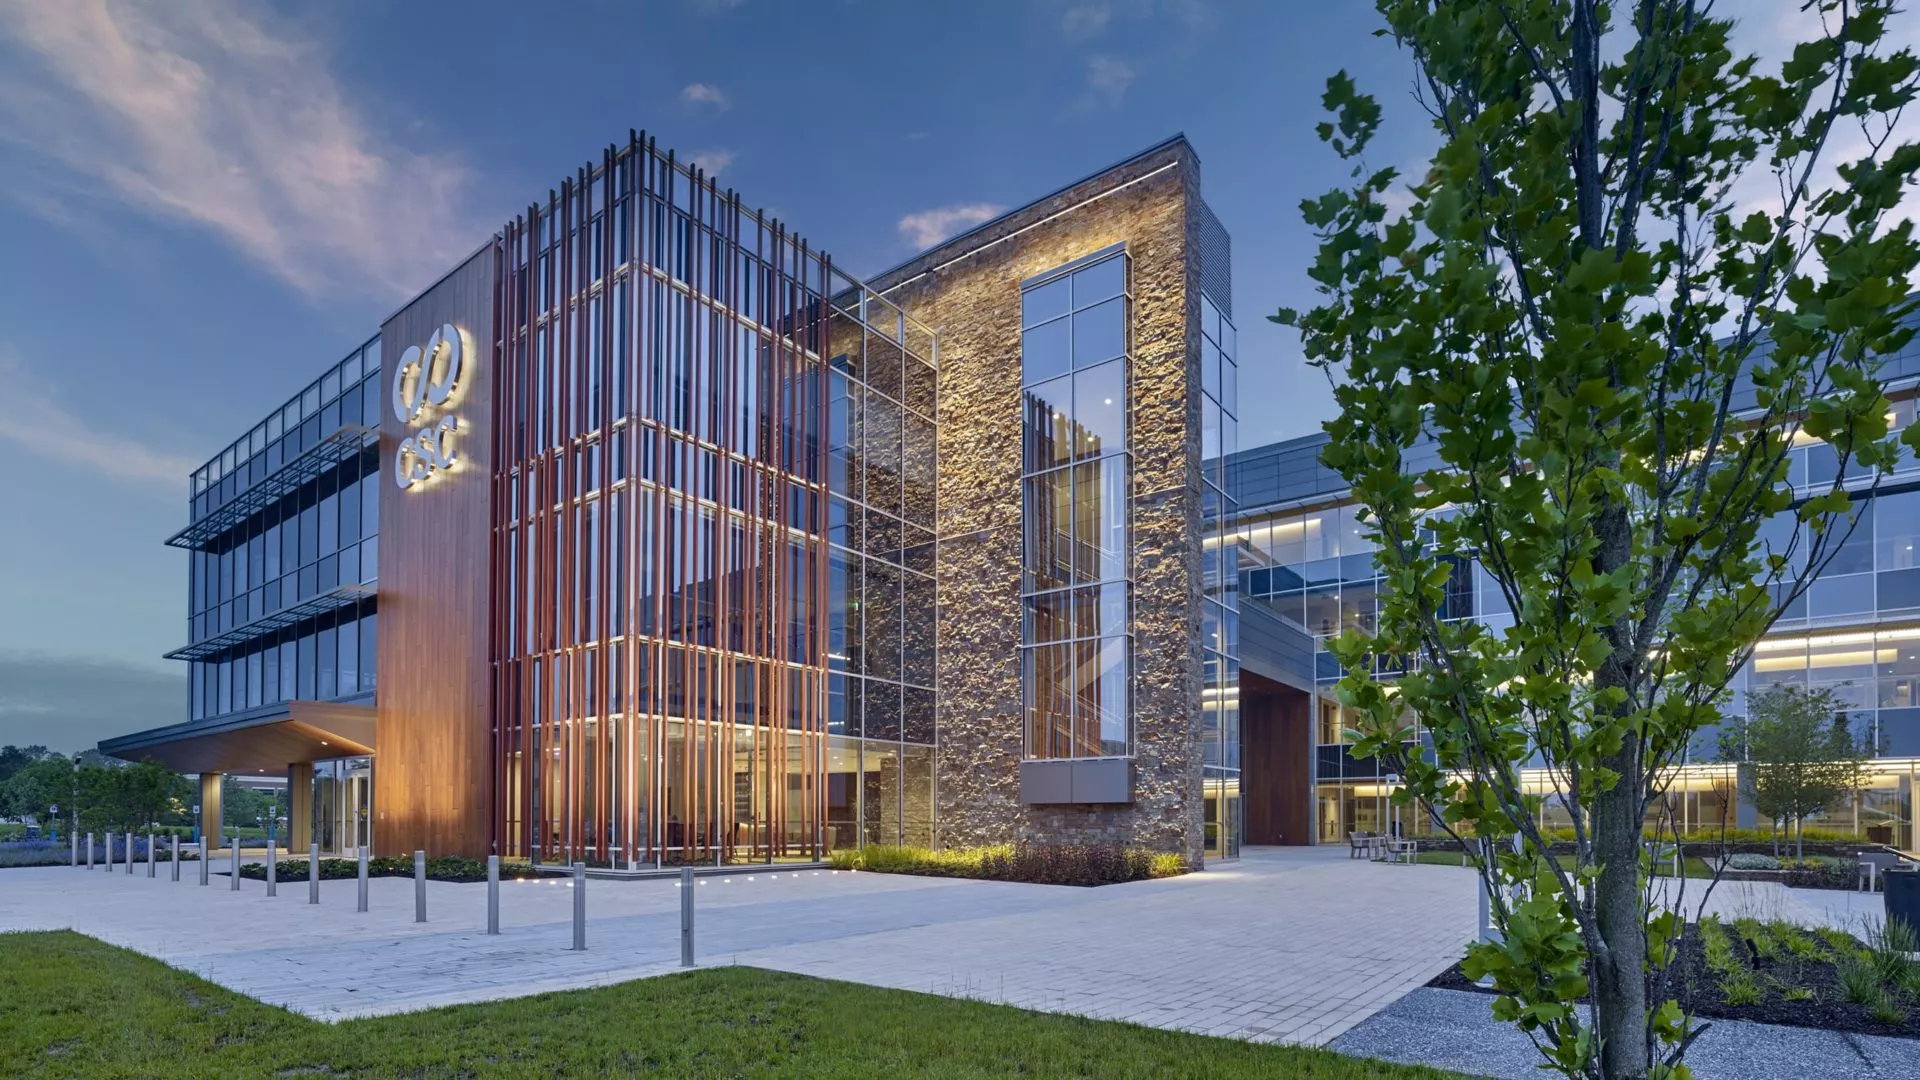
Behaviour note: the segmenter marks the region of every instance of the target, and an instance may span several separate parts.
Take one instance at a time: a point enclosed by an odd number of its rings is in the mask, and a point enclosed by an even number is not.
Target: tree
[[[4,785],[13,775],[26,766],[55,755],[44,746],[38,745],[23,747],[7,745],[0,747],[0,786]]]
[[[1747,762],[1749,767],[1742,779],[1741,790],[1760,813],[1777,822],[1786,821],[1795,838],[1795,857],[1802,857],[1804,819],[1859,791],[1864,782],[1863,761],[1869,749],[1850,732],[1845,713],[1832,691],[1824,688],[1810,691],[1792,685],[1776,685],[1752,698],[1747,718],[1733,722],[1723,737],[1723,759]]]
[[[74,769],[69,760],[56,753],[19,769],[5,782],[3,794],[8,815],[32,818],[44,828],[54,823],[54,815],[49,813],[50,807],[60,807],[59,817],[64,819],[79,811]]]
[[[153,827],[178,814],[192,794],[191,784],[182,777],[150,758],[119,770],[117,777],[117,802],[123,811],[127,828]]]
[[[1889,439],[1888,401],[1874,376],[1879,359],[1910,340],[1908,282],[1919,259],[1911,222],[1891,219],[1920,165],[1920,148],[1891,139],[1893,121],[1915,93],[1914,55],[1885,48],[1887,0],[1812,0],[1823,29],[1771,73],[1731,48],[1731,24],[1687,0],[1452,0],[1376,0],[1388,32],[1413,59],[1416,96],[1432,118],[1440,146],[1395,213],[1397,172],[1363,163],[1382,111],[1342,73],[1329,80],[1320,137],[1353,166],[1353,184],[1302,205],[1321,242],[1310,271],[1322,303],[1273,317],[1299,329],[1308,359],[1328,372],[1340,410],[1321,460],[1348,481],[1374,541],[1386,591],[1376,633],[1349,631],[1330,646],[1346,672],[1337,693],[1358,714],[1355,752],[1383,758],[1405,781],[1396,798],[1429,804],[1445,827],[1495,839],[1481,878],[1504,941],[1471,946],[1466,967],[1498,988],[1496,1014],[1530,1032],[1550,1067],[1574,1077],[1687,1076],[1682,1057],[1697,1028],[1664,991],[1683,920],[1654,903],[1642,862],[1643,831],[1674,764],[1697,731],[1717,723],[1728,686],[1783,605],[1797,598],[1853,526],[1843,470],[1886,471],[1920,426]],[[1473,560],[1483,567],[1514,615],[1509,628],[1440,618],[1451,573]],[[1787,485],[1794,438],[1803,433],[1831,444],[1840,467],[1803,500]],[[1572,851],[1552,856],[1536,813],[1549,797],[1573,820]],[[1434,736],[1431,758],[1404,753],[1403,709]],[[1817,171],[1841,137],[1858,146],[1829,185]],[[1538,764],[1556,790],[1529,795],[1520,770]]]

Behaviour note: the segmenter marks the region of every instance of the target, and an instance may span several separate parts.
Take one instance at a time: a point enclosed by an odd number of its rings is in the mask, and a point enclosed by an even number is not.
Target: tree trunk
[[[1647,949],[1638,875],[1639,843],[1639,770],[1630,745],[1604,763],[1622,775],[1614,788],[1595,797],[1592,820],[1595,856],[1600,868],[1594,891],[1598,932],[1607,951],[1594,961],[1598,1034],[1600,1038],[1602,1074],[1609,1080],[1644,1077],[1649,1070],[1646,980]]]

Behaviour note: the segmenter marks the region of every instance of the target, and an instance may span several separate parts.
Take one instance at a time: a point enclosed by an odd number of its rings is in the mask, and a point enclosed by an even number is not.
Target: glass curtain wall
[[[932,834],[932,605],[933,335],[834,269],[824,256],[701,176],[636,138],[504,230],[494,549],[498,827],[507,854],[612,867],[818,859],[831,843]]]
[[[345,585],[375,583],[378,563],[378,450],[369,446],[256,512],[201,547],[189,550],[189,640],[192,645],[274,615]],[[224,651],[193,660],[189,668],[189,717],[200,719],[296,699],[321,700],[365,694],[374,690],[375,603],[370,599],[251,638]],[[377,340],[355,351],[193,475],[192,517],[196,521],[270,477],[343,428],[378,425],[380,360]]]
[[[1035,759],[1128,756],[1131,752],[1131,485],[1128,255],[1116,248],[1064,266],[1022,284],[1023,480],[1023,627],[1021,652],[1026,756]]]
[[[1241,833],[1239,672],[1238,639],[1240,561],[1228,527],[1237,514],[1225,470],[1228,459],[1237,449],[1237,395],[1236,332],[1230,319],[1204,292],[1201,297],[1202,520],[1204,593],[1201,611],[1201,651],[1204,670],[1202,740],[1206,854],[1220,859],[1238,856]]]
[[[826,843],[829,850],[873,843],[931,846],[933,839],[935,700],[934,540],[936,480],[934,336],[866,289],[852,288],[833,296],[828,348],[826,657],[828,666]]]

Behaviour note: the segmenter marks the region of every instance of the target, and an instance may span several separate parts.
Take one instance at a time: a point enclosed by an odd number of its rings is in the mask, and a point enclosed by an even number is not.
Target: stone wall
[[[1198,163],[1185,141],[1177,139],[922,257],[872,284],[939,334],[939,743],[937,786],[939,841],[947,846],[1018,840],[1115,843],[1183,853],[1198,865],[1202,843],[1202,804],[1198,742],[1201,675],[1198,641],[1199,577],[1198,232]],[[1131,255],[1134,539],[1134,803],[1114,806],[1025,806],[1018,801],[1023,722],[1020,669],[1021,489],[1020,282],[1119,242]]]

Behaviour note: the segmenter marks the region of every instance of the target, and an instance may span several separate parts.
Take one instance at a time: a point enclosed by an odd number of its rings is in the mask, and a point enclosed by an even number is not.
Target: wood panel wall
[[[1312,696],[1243,670],[1241,692],[1243,825],[1243,843],[1251,845],[1306,845],[1312,843]]]
[[[486,856],[492,848],[489,604],[491,595],[490,543],[496,251],[490,244],[383,324],[378,637],[377,752],[374,769],[374,848],[383,856],[423,849],[431,855]],[[447,405],[422,416],[423,425],[450,411],[461,418],[455,469],[405,491],[394,483],[393,466],[400,442],[414,432],[391,413],[391,391],[401,354],[448,322],[467,332],[461,385]]]

